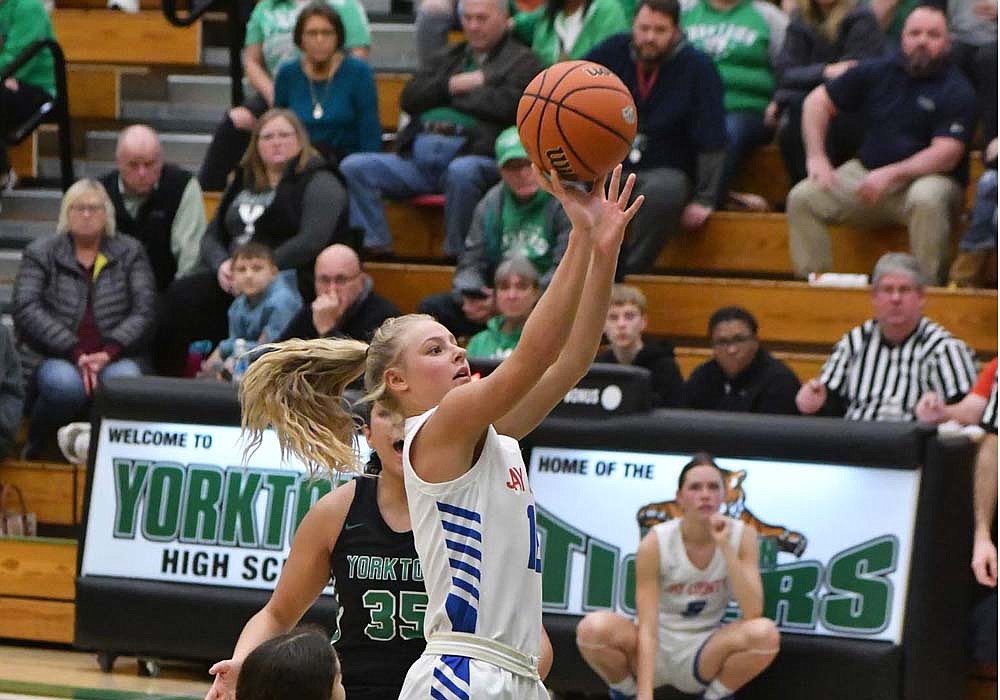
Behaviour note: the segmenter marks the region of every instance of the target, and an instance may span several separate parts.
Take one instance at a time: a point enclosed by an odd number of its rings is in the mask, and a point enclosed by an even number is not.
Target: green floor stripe
[[[0,692],[71,699],[72,700],[200,700],[200,696],[153,693],[107,689],[98,689],[5,680],[0,680]]]

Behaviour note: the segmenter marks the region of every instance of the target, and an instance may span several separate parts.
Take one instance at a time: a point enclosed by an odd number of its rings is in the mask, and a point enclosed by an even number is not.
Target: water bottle
[[[242,338],[237,338],[234,343],[233,352],[234,364],[232,374],[232,381],[235,385],[240,383],[246,371],[248,363],[247,352],[247,344],[246,340]]]

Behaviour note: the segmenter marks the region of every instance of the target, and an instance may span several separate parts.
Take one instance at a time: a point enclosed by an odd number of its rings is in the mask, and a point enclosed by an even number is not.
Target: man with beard
[[[948,267],[949,239],[967,177],[966,145],[971,137],[977,102],[971,85],[948,60],[950,44],[946,18],[940,9],[923,5],[911,13],[904,26],[899,53],[864,63],[812,91],[805,101],[802,122],[808,177],[791,190],[787,203],[791,258],[796,275],[802,277],[832,269],[831,245],[827,225],[844,223],[864,229],[898,223],[908,227],[912,254],[919,260],[923,273],[931,283],[943,283]],[[867,130],[858,156],[834,170],[823,147],[830,120],[841,110],[861,113]]]
[[[623,247],[623,264],[618,269],[627,273],[649,272],[667,239],[682,228],[693,230],[702,227],[713,211],[725,161],[726,136],[722,81],[711,59],[688,43],[679,26],[679,6],[677,0],[641,0],[637,5],[631,34],[623,33],[608,38],[589,53],[585,58],[603,65],[618,75],[629,89],[636,103],[638,123],[637,135],[624,165],[626,172],[636,172],[636,192],[645,195],[645,204],[633,221]]]

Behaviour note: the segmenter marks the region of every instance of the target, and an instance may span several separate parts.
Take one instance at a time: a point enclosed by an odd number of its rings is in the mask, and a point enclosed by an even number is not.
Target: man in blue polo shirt
[[[899,53],[863,63],[810,93],[803,108],[802,129],[806,149],[808,178],[797,184],[788,195],[787,206],[791,254],[795,274],[801,277],[833,268],[828,224],[843,223],[867,229],[893,223],[908,226],[911,249],[929,280],[943,284],[948,268],[950,232],[959,209],[967,173],[966,151],[976,113],[976,99],[971,85],[949,61],[949,36],[945,15],[937,8],[922,5],[910,14],[904,26]],[[833,116],[840,110],[861,112],[866,122],[866,134],[858,156],[834,170],[824,149],[826,131]]]
[[[585,58],[603,65],[618,75],[633,94],[638,114],[637,136],[625,164],[626,171],[637,173],[636,191],[645,195],[645,203],[631,224],[623,251],[624,272],[639,273],[650,271],[667,239],[681,228],[696,229],[704,225],[714,208],[725,159],[726,136],[722,81],[711,59],[688,43],[679,27],[679,5],[677,0],[639,0],[631,32],[612,36],[594,48]]]

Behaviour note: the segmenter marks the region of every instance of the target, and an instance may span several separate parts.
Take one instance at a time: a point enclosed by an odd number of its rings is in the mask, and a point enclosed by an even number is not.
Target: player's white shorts
[[[687,694],[694,694],[702,692],[712,679],[701,679],[698,673],[697,664],[701,651],[708,638],[720,628],[715,628],[701,632],[679,632],[666,630],[661,627],[659,631],[659,642],[654,679],[654,688],[667,684]]]
[[[531,679],[483,661],[460,656],[440,656],[423,654],[411,667],[405,679],[399,700],[432,700],[442,698],[448,700],[550,700],[550,696],[541,681]]]

